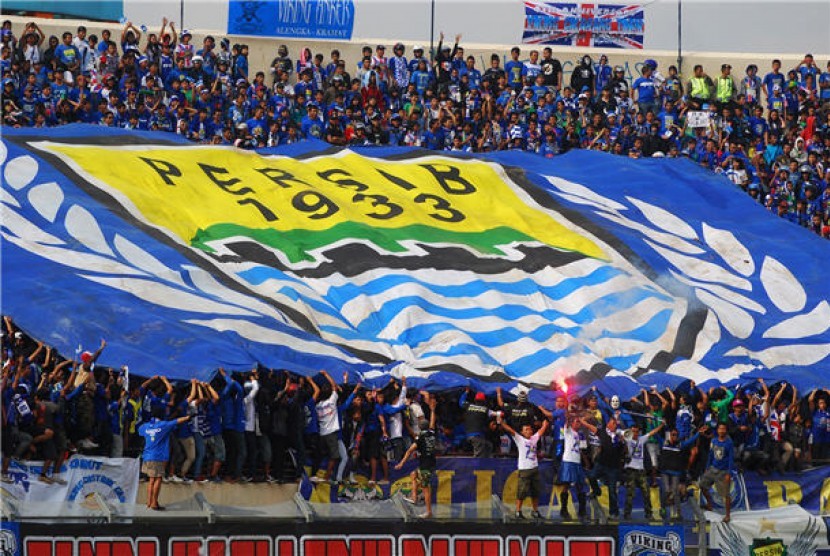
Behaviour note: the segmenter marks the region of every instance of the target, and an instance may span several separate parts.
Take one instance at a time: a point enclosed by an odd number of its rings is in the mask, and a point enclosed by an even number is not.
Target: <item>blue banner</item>
[[[350,40],[352,35],[355,11],[354,0],[230,0],[228,15],[228,34],[273,37],[343,40]]]
[[[734,475],[731,494],[733,510],[761,510],[797,504],[812,514],[830,513],[830,465],[799,473],[791,473],[770,477],[751,472]],[[433,495],[445,503],[477,503],[486,505],[492,495],[496,495],[509,505],[515,501],[518,478],[516,458],[495,458],[440,457],[438,461]],[[395,471],[390,464],[391,484],[387,485],[367,486],[367,477],[357,475],[358,483],[363,486],[315,484],[305,479],[300,492],[313,502],[345,502],[362,499],[387,498],[399,490],[408,496],[411,489],[409,475],[417,466],[417,462],[408,462],[401,471]],[[554,485],[554,468],[551,460],[542,460],[540,464],[541,491],[540,502],[552,515],[559,512],[561,487]],[[660,508],[660,490],[655,487],[650,490],[652,506],[656,509]],[[608,488],[603,485],[599,505],[608,510]],[[713,488],[712,493],[716,512],[723,509],[723,502]],[[635,512],[642,509],[642,497],[636,491],[633,501]],[[620,486],[619,495],[620,505],[625,499],[625,488]],[[693,516],[684,505],[684,519],[692,520]],[[697,487],[692,487],[690,492],[697,497]],[[575,504],[572,496],[568,504]],[[573,514],[576,508],[569,506]]]
[[[619,529],[619,556],[685,556],[685,529],[681,525],[667,526],[626,525],[620,524]]]
[[[796,473],[791,473],[783,475],[761,476],[756,473],[750,472],[744,474],[744,480],[750,509],[755,510],[771,509],[796,504],[813,514],[825,514],[830,513],[830,466],[823,466]]]

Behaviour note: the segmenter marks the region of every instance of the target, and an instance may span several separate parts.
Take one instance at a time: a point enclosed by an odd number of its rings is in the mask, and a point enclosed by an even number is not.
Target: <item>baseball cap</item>
[[[518,402],[522,403],[527,401],[528,400],[528,396],[526,392],[520,392],[517,397],[518,401]]]
[[[90,363],[92,359],[92,354],[88,351],[86,351],[81,354],[81,359],[82,363],[86,364]]]
[[[739,399],[735,399],[732,404],[733,406],[734,407],[743,406],[744,404],[743,400]]]
[[[485,394],[482,392],[478,392],[475,396],[475,401],[484,401],[486,398]]]
[[[22,339],[23,337],[23,333],[19,331],[17,331],[16,333],[15,331],[14,337],[17,339]]]
[[[725,64],[727,63],[721,65],[721,69],[730,69],[733,67],[729,64]]]
[[[376,47],[376,49],[385,50],[385,46],[381,44],[378,44]]]
[[[204,58],[200,55],[196,55],[192,57],[192,62],[204,62]]]
[[[420,45],[416,45],[413,47],[413,51],[423,51],[424,49],[424,47]]]
[[[192,38],[192,33],[188,30],[183,30],[181,34],[182,37],[187,36],[191,36]]]

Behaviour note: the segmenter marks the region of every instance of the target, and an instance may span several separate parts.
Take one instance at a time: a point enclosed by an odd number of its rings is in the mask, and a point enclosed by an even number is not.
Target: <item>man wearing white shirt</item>
[[[540,481],[538,467],[537,447],[540,438],[546,433],[549,426],[549,421],[545,420],[539,430],[534,434],[532,426],[525,423],[521,428],[521,433],[519,433],[509,425],[501,421],[501,414],[499,414],[497,420],[505,431],[512,436],[518,450],[518,464],[519,478],[516,502],[516,510],[515,517],[523,520],[522,506],[525,498],[530,498],[533,510],[531,516],[539,520],[541,516],[538,510],[538,503],[540,488]]]
[[[328,481],[341,457],[339,446],[339,436],[340,426],[337,403],[338,399],[338,388],[334,380],[324,369],[321,373],[329,383],[321,389],[313,379],[309,381],[313,390],[313,398],[316,403],[315,409],[318,417],[320,441],[321,457],[328,457],[327,468],[323,480]],[[320,483],[319,477],[312,477],[312,481]]]
[[[626,520],[631,518],[633,499],[635,489],[639,489],[642,494],[646,520],[651,520],[653,516],[650,495],[650,491],[644,466],[644,459],[645,445],[650,437],[662,430],[663,424],[643,435],[640,434],[639,426],[635,423],[625,433],[627,454],[624,471],[626,496],[623,516]]]

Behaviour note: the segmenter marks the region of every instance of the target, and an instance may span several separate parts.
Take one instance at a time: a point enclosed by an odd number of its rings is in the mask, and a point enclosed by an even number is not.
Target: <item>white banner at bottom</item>
[[[42,462],[34,461],[12,461],[9,468],[10,483],[0,484],[2,494],[10,496],[20,502],[82,503],[97,492],[108,503],[134,505],[137,497],[140,465],[139,459],[127,458],[108,458],[74,455],[62,465],[60,477],[66,481],[66,485],[44,483],[38,480],[42,467]]]

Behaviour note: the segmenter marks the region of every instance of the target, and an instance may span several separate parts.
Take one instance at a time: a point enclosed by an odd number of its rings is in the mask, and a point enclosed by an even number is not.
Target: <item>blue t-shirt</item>
[[[632,88],[638,92],[637,101],[641,103],[649,103],[654,102],[656,95],[654,80],[651,78],[640,77],[633,83]]]
[[[826,410],[816,409],[812,416],[812,426],[813,442],[816,444],[830,443],[830,411]]]
[[[510,60],[505,65],[505,71],[507,75],[507,83],[509,87],[516,88],[522,85],[522,75],[524,68],[524,64],[519,61]]]
[[[712,439],[707,463],[707,467],[712,467],[718,470],[725,471],[731,471],[734,466],[734,445],[732,440],[728,436],[723,442],[716,437]]]
[[[139,428],[139,434],[146,439],[142,456],[143,461],[156,461],[165,462],[169,460],[170,452],[170,445],[169,443],[170,435],[177,426],[177,420],[163,421],[154,418],[151,422],[143,424]]]

